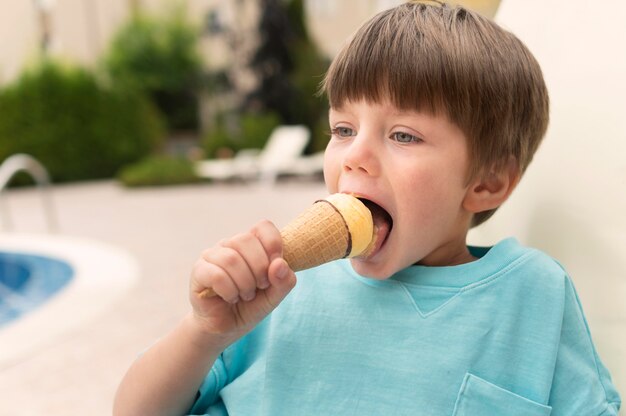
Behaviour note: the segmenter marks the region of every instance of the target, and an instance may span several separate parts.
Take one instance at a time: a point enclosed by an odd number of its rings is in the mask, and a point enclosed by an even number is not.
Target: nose
[[[376,149],[375,142],[369,137],[358,134],[350,144],[344,156],[343,165],[344,172],[362,173],[374,176],[378,174],[379,170],[379,158],[378,154],[381,149]]]

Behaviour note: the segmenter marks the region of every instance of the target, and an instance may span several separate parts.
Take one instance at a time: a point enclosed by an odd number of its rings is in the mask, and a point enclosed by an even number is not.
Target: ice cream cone
[[[302,213],[281,230],[281,236],[283,240],[283,257],[293,271],[298,271],[314,267],[341,258],[357,256],[364,253],[370,248],[373,237],[373,222],[371,213],[365,205],[356,198],[346,194],[333,194],[323,200],[316,201],[311,207]],[[209,288],[200,293],[200,297],[210,297],[215,295],[214,291]]]

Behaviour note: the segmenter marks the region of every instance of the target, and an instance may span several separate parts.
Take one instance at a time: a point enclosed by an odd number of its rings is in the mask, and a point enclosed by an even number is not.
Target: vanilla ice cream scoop
[[[283,242],[283,257],[293,271],[298,271],[314,267],[338,259],[363,255],[370,251],[374,243],[374,224],[371,212],[358,198],[347,194],[337,193],[316,202],[281,230],[281,235]],[[216,294],[210,287],[200,293],[200,297],[210,297]]]

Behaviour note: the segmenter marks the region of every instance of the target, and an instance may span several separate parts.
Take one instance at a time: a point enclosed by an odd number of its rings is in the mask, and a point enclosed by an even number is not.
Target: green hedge
[[[202,144],[205,155],[210,158],[217,156],[218,151],[225,149],[229,149],[234,153],[243,149],[262,149],[265,145],[271,133],[280,123],[280,119],[277,113],[270,112],[261,114],[245,114],[241,115],[229,114],[222,114],[218,116],[214,127],[203,137]]]
[[[198,29],[188,22],[181,8],[173,5],[171,11],[164,16],[135,15],[114,35],[103,62],[106,72],[116,84],[123,85],[127,88],[143,92],[148,96],[166,118],[170,130],[196,130],[199,124],[197,91],[199,87],[202,71],[202,60],[198,51]]]
[[[137,161],[155,150],[164,136],[164,125],[158,112],[142,97],[134,93],[101,85],[93,74],[83,69],[67,67],[48,61],[31,70],[27,71],[15,82],[0,90],[0,161],[15,153],[27,153],[39,160],[47,169],[55,182],[112,177],[123,165]]]
[[[126,186],[131,187],[154,186],[162,186],[180,184],[188,184],[203,180],[196,175],[193,167],[193,163],[187,159],[162,156],[151,156],[135,164],[126,167],[121,170],[117,177]]]

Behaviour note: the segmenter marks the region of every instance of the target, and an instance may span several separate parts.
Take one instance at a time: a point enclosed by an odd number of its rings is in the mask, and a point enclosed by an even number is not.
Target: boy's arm
[[[248,232],[223,241],[202,253],[193,270],[190,283],[190,301],[193,309],[173,331],[138,358],[129,370],[119,386],[114,403],[114,415],[172,415],[183,414],[191,408],[202,381],[221,352],[228,346],[251,330],[269,314],[284,298],[295,285],[295,275],[282,257],[282,241],[279,232],[273,224],[266,221],[258,224]],[[211,287],[217,296],[206,298],[198,295],[205,289]]]
[[[612,381],[608,371],[601,361],[595,349],[579,298],[570,278],[566,275],[564,318],[562,323],[560,343],[557,358],[549,403],[552,408],[552,415],[596,415],[609,416],[618,414],[621,402],[619,395]]]
[[[205,336],[196,328],[193,315],[189,313],[175,329],[138,358],[132,365],[123,379],[116,394],[113,412],[115,416],[144,414],[157,415],[182,415],[191,408],[200,384],[221,352],[226,348],[225,341]]]

